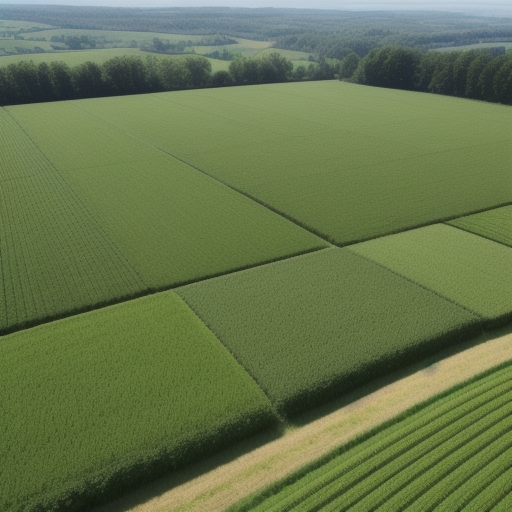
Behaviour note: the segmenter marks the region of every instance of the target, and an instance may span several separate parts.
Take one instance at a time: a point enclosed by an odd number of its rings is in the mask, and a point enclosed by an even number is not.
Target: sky
[[[5,4],[42,4],[112,6],[119,7],[140,7],[161,6],[173,7],[177,6],[184,7],[215,6],[244,7],[256,8],[261,7],[312,8],[349,10],[399,10],[403,9],[428,10],[470,11],[495,8],[504,10],[511,9],[511,0],[491,0],[487,1],[477,0],[431,0],[427,1],[409,0],[0,0],[0,5]]]

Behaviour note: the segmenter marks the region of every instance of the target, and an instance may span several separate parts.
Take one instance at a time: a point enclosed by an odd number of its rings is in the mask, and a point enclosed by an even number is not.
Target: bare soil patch
[[[477,374],[512,358],[512,326],[498,331],[487,333],[472,341],[447,350],[420,363],[377,380],[335,401],[293,419],[293,423],[288,423],[277,429],[241,443],[226,451],[143,487],[104,507],[96,509],[95,512],[186,512],[222,511],[239,500],[310,462],[351,439],[419,403]]]

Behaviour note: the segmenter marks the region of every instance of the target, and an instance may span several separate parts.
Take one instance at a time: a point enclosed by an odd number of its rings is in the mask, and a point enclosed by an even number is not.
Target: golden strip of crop
[[[280,432],[266,433],[179,472],[170,475],[130,493],[105,507],[98,508],[95,512],[187,512],[222,511],[239,500],[287,475],[344,443],[415,405],[475,375],[512,358],[512,327],[503,330],[486,334],[455,349],[448,350],[411,367],[378,380],[315,411],[307,413],[297,419],[294,424],[286,424]]]

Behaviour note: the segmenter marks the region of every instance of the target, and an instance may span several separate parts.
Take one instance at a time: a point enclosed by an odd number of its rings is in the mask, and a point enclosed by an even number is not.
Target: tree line
[[[139,57],[131,56],[115,57],[100,65],[92,62],[88,62],[72,67],[62,62],[41,63],[37,65],[31,61],[23,61],[0,68],[0,105],[7,105],[76,99],[169,91],[195,88],[282,82],[301,79],[311,79],[334,78],[335,67],[325,63],[311,63],[307,68],[303,66],[294,71],[292,62],[278,53],[272,53],[259,57],[234,59],[230,64],[229,70],[212,73],[211,62],[202,56],[189,56],[181,58],[158,58],[154,56]]]
[[[387,46],[371,50],[362,60],[354,53],[348,55],[341,61],[339,78],[367,85],[449,95],[512,105],[512,51],[497,51],[493,49],[480,49],[461,52],[423,52],[412,48],[396,46]]]

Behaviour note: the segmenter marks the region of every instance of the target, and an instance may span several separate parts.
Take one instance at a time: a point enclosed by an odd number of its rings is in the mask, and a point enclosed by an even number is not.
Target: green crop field
[[[327,246],[322,240],[156,148],[139,140],[83,111],[78,103],[57,103],[3,108],[1,137],[8,148],[0,154],[3,172],[0,207],[3,211],[0,219],[2,252],[3,284],[7,304],[2,310],[0,330],[9,330],[47,318],[57,316],[154,289],[159,289]]]
[[[512,317],[512,248],[447,225],[438,224],[370,241],[352,246],[350,250],[364,256],[476,313],[485,319],[490,326],[507,323]]]
[[[64,48],[63,44],[40,41],[32,41],[9,39],[0,39],[0,66],[4,66],[15,61],[9,58],[13,56],[9,54],[18,54],[17,48],[21,48],[25,50],[30,50],[36,52],[38,51],[53,52],[54,48],[50,44]],[[28,60],[33,56],[31,55],[22,54],[17,56],[23,58],[19,60]]]
[[[462,217],[449,222],[448,224],[498,242],[508,246],[512,248],[512,205],[502,207],[475,214]]]
[[[310,406],[373,378],[377,375],[478,332],[480,327],[478,317],[424,289],[344,249],[333,248],[175,289],[254,378],[279,409],[287,413]]]
[[[104,497],[135,482],[150,478],[154,474],[183,464],[275,421],[268,399],[242,368],[175,293],[168,292],[59,321],[3,337],[0,346],[0,384],[2,409],[0,453],[0,511],[16,512],[87,509],[100,496]]]
[[[426,403],[365,435],[361,439],[342,447],[259,493],[230,508],[228,512],[272,512],[320,510],[330,512],[379,510],[377,511],[418,511],[435,510],[439,512],[497,510],[507,510],[512,492],[512,365],[508,363]]]
[[[508,228],[512,198],[512,164],[510,156],[510,107],[454,98],[359,86],[337,80],[209,89],[0,107],[0,504],[1,512],[82,512],[140,482],[205,455],[288,416],[430,354],[512,320],[512,250]],[[431,412],[444,439],[431,437],[426,426],[383,448],[374,484],[363,473],[374,463],[360,459],[348,489],[353,505],[418,500],[434,467],[446,476],[455,465],[459,472],[434,484],[477,478],[452,447],[457,443],[482,466],[488,486],[468,506],[489,502],[508,512],[510,469],[493,449],[509,455],[509,437],[501,436],[511,391],[503,383],[500,398],[493,388],[474,396],[481,408],[446,403],[446,415]],[[90,60],[139,48],[45,54],[41,58]],[[479,429],[493,434],[498,444],[486,443]],[[402,482],[406,462],[413,470],[410,481]],[[437,493],[425,492],[425,509]],[[473,421],[464,429],[463,412]],[[426,456],[430,465],[425,469],[418,461]],[[317,491],[331,500],[323,485]],[[393,487],[379,485],[388,477]]]
[[[84,102],[82,107],[93,114],[182,159],[339,244],[344,245],[506,204],[512,202],[512,177],[510,171],[510,108],[455,98],[360,86],[336,81],[326,81],[188,91]],[[170,127],[168,118],[175,121]]]

